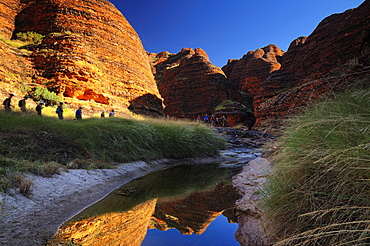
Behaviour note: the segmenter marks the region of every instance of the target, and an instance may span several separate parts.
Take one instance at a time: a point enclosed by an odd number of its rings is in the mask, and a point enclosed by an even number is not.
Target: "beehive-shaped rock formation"
[[[147,55],[137,34],[122,14],[107,0],[40,0],[34,1],[6,0],[0,4],[1,15],[0,29],[6,38],[15,37],[16,33],[34,32],[46,35],[41,44],[27,47],[32,53],[27,57],[21,59],[32,62],[32,66],[24,70],[30,78],[22,83],[29,83],[33,85],[44,86],[60,95],[73,104],[79,104],[82,100],[103,107],[108,105],[115,108],[127,109],[132,101],[148,94],[155,97],[156,105],[161,105],[160,96],[152,73]],[[144,105],[141,107],[150,109],[151,105]],[[136,108],[140,106],[136,100]],[[146,100],[139,100],[140,104]],[[160,111],[159,107],[153,111]]]
[[[166,52],[162,52],[157,55],[155,64],[157,81],[159,90],[164,99],[165,108],[165,112],[171,116],[183,118],[195,118],[199,115],[211,114],[215,111],[215,107],[224,101],[229,100],[247,104],[247,100],[226,77],[224,73],[221,69],[210,62],[207,54],[201,49],[184,48],[177,54],[170,54]]]

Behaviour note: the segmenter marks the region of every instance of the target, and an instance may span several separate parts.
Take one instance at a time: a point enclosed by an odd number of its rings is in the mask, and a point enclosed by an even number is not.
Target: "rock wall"
[[[288,50],[283,56],[281,62],[281,68],[273,73],[265,80],[260,85],[261,90],[259,96],[255,96],[255,111],[258,124],[264,121],[264,124],[273,125],[275,119],[280,119],[302,110],[312,101],[316,100],[330,91],[335,90],[341,90],[352,81],[352,77],[342,74],[356,74],[359,70],[352,70],[348,71],[348,67],[360,64],[360,70],[362,66],[359,57],[366,55],[369,56],[370,31],[370,1],[367,0],[357,8],[345,11],[344,13],[332,15],[324,19],[317,27],[312,34],[307,37],[301,37],[293,41]]]
[[[162,52],[155,56],[154,66],[159,90],[164,99],[165,109],[165,113],[174,117],[195,119],[198,116],[202,116],[206,114],[211,114],[215,111],[215,107],[225,100],[229,100],[239,102],[243,104],[248,104],[248,99],[239,92],[234,85],[229,82],[224,73],[219,67],[215,66],[210,62],[207,54],[201,49],[184,49],[177,54],[170,54],[167,52]]]
[[[229,60],[227,65],[225,65],[222,69],[231,82],[240,90],[250,95],[255,96],[261,94],[261,85],[264,80],[273,72],[280,69],[281,65],[280,63],[284,52],[280,48],[272,44],[265,47],[258,49],[254,51],[250,51],[239,60]]]
[[[44,86],[57,93],[71,103],[76,105],[88,100],[89,106],[121,108],[128,113],[127,109],[133,100],[147,94],[152,95],[161,100],[150,66],[148,57],[137,34],[121,13],[107,0],[62,0],[14,1],[6,0],[0,7],[2,11],[0,29],[8,37],[15,37],[15,33],[31,31],[46,35],[41,45],[30,45],[26,48],[32,52],[27,59],[33,63],[33,71],[27,71],[27,76],[31,77],[31,85]],[[30,86],[30,83],[19,82],[20,86]],[[140,105],[150,109],[152,105]],[[156,107],[154,111],[162,110]]]

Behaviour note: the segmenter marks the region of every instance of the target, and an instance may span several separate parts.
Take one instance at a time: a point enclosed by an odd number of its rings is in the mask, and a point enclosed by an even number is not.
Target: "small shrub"
[[[20,32],[16,34],[16,38],[21,41],[25,42],[29,44],[38,44],[42,43],[42,41],[45,36],[41,34],[31,31],[29,32]]]
[[[50,92],[47,88],[41,87],[36,87],[31,94],[31,95],[35,101],[39,101],[44,100],[46,105],[49,106],[57,105],[58,104],[62,101],[60,97],[55,94],[54,92]]]
[[[31,188],[33,184],[33,181],[29,179],[23,179],[21,183],[19,189],[20,193],[25,196],[28,197],[30,196],[32,192]]]
[[[42,171],[42,175],[46,177],[50,177],[55,174],[60,174],[61,170],[65,170],[65,167],[62,165],[54,161],[50,161],[52,162],[45,163],[47,164],[44,166]]]
[[[14,173],[10,175],[10,178],[11,186],[19,189],[20,193],[27,197],[29,197],[31,193],[31,188],[33,184],[33,181],[27,178],[24,173]]]

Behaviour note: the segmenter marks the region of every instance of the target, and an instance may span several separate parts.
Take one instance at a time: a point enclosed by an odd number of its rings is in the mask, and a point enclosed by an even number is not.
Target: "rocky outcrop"
[[[170,54],[167,52],[162,52],[155,56],[154,64],[159,91],[164,99],[165,109],[165,113],[171,116],[181,118],[190,118],[194,119],[198,116],[215,113],[215,107],[224,101],[229,100],[238,102],[244,105],[248,105],[248,98],[240,93],[229,81],[222,70],[214,65],[210,62],[207,54],[201,49],[184,49],[177,54]],[[226,117],[228,117],[228,112],[225,112]],[[230,124],[236,123],[230,120]],[[251,110],[251,105],[248,106]]]
[[[307,37],[301,37],[293,41],[281,61],[281,69],[275,72],[260,85],[261,90],[259,96],[255,97],[255,111],[257,119],[257,123],[263,122],[273,124],[276,119],[280,119],[304,109],[311,101],[316,100],[330,91],[335,90],[341,90],[352,81],[351,76],[356,76],[364,56],[367,56],[367,64],[369,59],[370,27],[370,1],[366,1],[357,8],[345,11],[344,13],[331,15],[323,20],[317,27],[312,34]],[[352,74],[349,76],[342,76],[343,71],[347,74]],[[355,64],[356,70],[348,70],[348,68],[352,69]]]
[[[279,70],[281,66],[280,62],[284,52],[279,48],[275,45],[271,44],[271,45],[258,49],[254,51],[250,51],[239,60],[229,60],[227,65],[225,65],[222,69],[231,82],[240,90],[250,95],[256,96],[260,94],[261,90],[261,85],[264,80],[274,71]]]
[[[149,94],[161,100],[150,66],[148,57],[137,34],[121,13],[107,0],[58,0],[48,1],[44,0],[34,1],[7,0],[0,4],[1,16],[0,29],[7,38],[14,37],[17,32],[36,32],[46,36],[40,44],[26,47],[31,53],[25,60],[32,62],[31,68],[26,71],[29,81],[19,82],[20,86],[41,86],[57,93],[66,100],[74,104],[81,104],[82,100],[99,108],[108,106],[121,109],[128,114],[128,108],[131,101],[143,96]],[[145,100],[139,100],[136,104],[145,103]],[[143,109],[149,105],[137,105]],[[3,79],[0,83],[4,83]]]
[[[244,167],[241,173],[233,177],[233,181],[232,182],[237,191],[242,195],[241,199],[237,200],[236,205],[237,211],[237,219],[239,226],[235,236],[242,246],[253,245],[258,245],[262,246],[271,245],[272,240],[270,235],[268,233],[266,225],[266,221],[264,221],[264,212],[261,206],[262,199],[260,190],[262,189],[266,182],[267,176],[271,171],[271,166],[267,159],[261,158],[257,158]]]
[[[249,52],[240,59],[238,60],[229,60],[227,65],[225,65],[222,69],[233,84],[241,91],[252,97],[253,107],[258,106],[260,102],[259,99],[263,89],[262,84],[271,74],[273,72],[280,69],[281,65],[280,63],[284,52],[275,45],[271,45]],[[246,125],[254,125],[255,119],[251,123]],[[234,114],[233,117],[241,117],[237,114]],[[242,121],[242,119],[235,119],[235,121]]]

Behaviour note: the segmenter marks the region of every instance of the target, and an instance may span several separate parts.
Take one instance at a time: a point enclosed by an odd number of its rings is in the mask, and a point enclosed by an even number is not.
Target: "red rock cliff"
[[[239,60],[229,60],[227,65],[225,65],[222,69],[225,73],[231,82],[240,90],[246,93],[254,96],[260,94],[262,82],[273,72],[280,69],[281,65],[280,63],[284,52],[280,50],[277,46],[271,44],[271,45],[258,49],[254,51],[250,51]]]
[[[121,108],[126,112],[132,101],[143,96],[150,95],[155,96],[156,106],[161,105],[159,93],[152,73],[147,55],[137,34],[121,13],[107,0],[54,0],[50,1],[42,0],[35,1],[5,0],[0,6],[1,15],[0,29],[6,37],[14,37],[16,33],[31,31],[46,35],[41,45],[29,47],[32,53],[27,59],[33,63],[33,68],[26,71],[32,79],[31,84],[45,86],[65,97],[65,100],[77,104],[81,103],[78,99],[88,101],[99,108],[105,105],[117,108]],[[146,100],[135,100],[136,109]],[[150,109],[151,105],[142,105],[141,109],[146,107]],[[156,108],[152,111],[160,111],[160,108]]]
[[[207,54],[201,49],[184,49],[176,55],[166,52],[162,52],[156,55],[154,64],[157,80],[159,90],[164,99],[165,108],[165,112],[171,116],[183,118],[191,118],[195,119],[198,115],[210,114],[214,112],[216,106],[226,100],[236,101],[242,103],[246,103],[246,100],[241,93],[237,90],[235,86],[229,82],[224,73],[220,68],[215,66],[210,62]]]
[[[348,10],[343,13],[330,16],[323,20],[317,27],[312,34],[306,38],[302,37],[292,42],[287,53],[283,56],[281,69],[275,72],[266,80],[261,85],[263,89],[255,109],[258,121],[280,118],[298,111],[306,106],[308,102],[315,100],[333,89],[340,90],[351,82],[351,78],[341,76],[341,71],[347,69],[349,63],[362,63],[357,58],[362,56],[368,52],[370,39],[370,1],[366,0],[362,5],[355,9]]]

